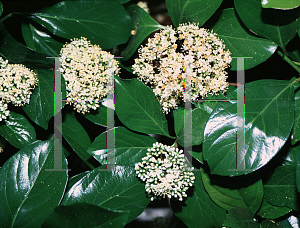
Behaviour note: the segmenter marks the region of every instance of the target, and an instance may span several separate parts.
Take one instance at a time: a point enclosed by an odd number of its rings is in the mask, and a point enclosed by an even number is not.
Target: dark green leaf
[[[191,135],[187,135],[184,130],[185,128],[184,124],[185,120],[185,116],[184,115],[185,111],[183,107],[178,107],[178,109],[174,110],[174,114],[175,130],[177,137],[177,141],[181,146],[185,147],[193,145],[200,145],[203,141],[203,133],[205,125],[209,118],[210,114],[204,109],[200,106],[199,108],[194,108],[191,113],[192,121],[192,130]],[[175,126],[178,124],[180,126]],[[185,139],[187,140],[185,143]]]
[[[66,113],[63,120],[62,127],[62,134],[63,136],[78,156],[92,169],[94,168],[88,161],[88,160],[91,156],[87,153],[87,150],[91,144],[91,140],[90,140],[89,136],[83,127],[77,120],[74,113],[72,112],[70,113]]]
[[[214,179],[203,171],[201,173],[204,186],[210,197],[216,204],[223,208],[227,210],[227,211],[235,207],[240,207],[247,208],[253,216],[257,211],[262,203],[263,195],[263,185],[261,179],[255,180],[254,181],[253,176],[246,176],[238,177],[238,180],[234,179],[218,180]]]
[[[168,12],[175,27],[179,27],[177,26],[182,23],[193,22],[199,23],[199,26],[202,26],[215,12],[218,9],[222,2],[222,0],[207,1],[205,0],[166,0],[166,1]]]
[[[254,57],[252,58],[244,60],[244,70],[249,69],[254,67],[262,63],[268,59],[276,50],[277,46],[274,42],[254,36],[247,31],[245,29],[239,20],[237,15],[233,8],[223,10],[218,20],[212,27],[208,25],[219,38],[223,39],[227,49],[232,53],[231,56],[236,57]],[[237,61],[234,57],[231,63],[231,70],[237,70]]]
[[[224,226],[232,228],[239,228],[243,227],[256,228],[260,228],[260,225],[255,221],[254,220],[251,214],[246,208],[240,207],[236,207],[229,210],[227,217],[224,223]]]
[[[263,228],[282,228],[282,226],[281,226],[277,223],[276,223],[273,221],[268,220],[264,220],[264,221],[260,223],[260,227]]]
[[[266,182],[264,185],[264,194],[265,192],[264,198],[271,204],[276,206],[287,207],[291,208],[295,210],[299,210],[298,202],[299,194],[296,189],[296,172],[294,166],[278,166],[275,170],[271,177]]]
[[[72,186],[70,190],[66,193],[63,201],[63,205],[70,205],[76,202],[84,202],[99,206],[109,210],[115,210],[130,211],[128,222],[132,220],[140,214],[150,202],[150,198],[146,198],[145,185],[140,182],[136,176],[135,171],[133,167],[125,167],[117,166],[113,171],[100,171],[96,169],[90,172]]]
[[[293,209],[291,209],[287,207],[278,207],[268,203],[264,198],[260,209],[257,214],[263,218],[274,219],[275,219],[284,215],[290,212]]]
[[[29,23],[23,23],[22,26],[22,34],[25,42],[28,47],[35,51],[46,54],[50,57],[58,57],[60,53],[61,48],[63,47],[63,43],[60,42],[56,40],[50,35],[45,32],[39,30]]]
[[[38,141],[23,148],[6,162],[0,170],[0,227],[13,227],[17,228],[22,227],[41,227],[41,226],[45,219],[54,209],[59,203],[63,195],[67,180],[67,171],[47,171],[47,169],[54,169],[54,157],[53,140],[48,141]],[[62,169],[67,169],[67,163],[66,159],[63,159]]]
[[[296,186],[299,193],[300,191],[300,155],[298,147],[297,149],[296,153],[297,152],[295,157],[296,159],[295,158],[296,164]]]
[[[252,32],[260,36],[268,39],[274,42],[282,48],[286,46],[288,42],[292,40],[295,36],[299,27],[300,23],[299,17],[300,13],[300,8],[292,10],[263,9],[261,5],[261,0],[253,0],[243,1],[235,0],[234,2],[236,11],[243,22],[248,28]]]
[[[134,53],[142,42],[153,32],[159,29],[162,29],[166,27],[164,26],[163,26],[158,23],[144,10],[138,6],[134,4],[130,5],[127,9],[128,12],[132,18],[136,34],[132,36],[129,42],[127,47],[122,51],[121,56],[123,56],[123,61],[125,61],[129,59]]]
[[[299,227],[300,223],[299,225],[299,218],[294,216],[290,216],[290,217],[282,221],[278,222],[280,225],[280,227],[287,228],[294,228]]]
[[[142,133],[153,134],[158,134],[167,136],[171,137],[168,132],[168,125],[165,117],[162,111],[162,108],[152,90],[137,79],[123,80],[116,76],[115,79],[115,110],[117,115],[120,120],[124,125],[132,130],[137,131]]]
[[[38,85],[33,92],[30,98],[30,103],[25,105],[23,109],[30,119],[35,123],[43,128],[47,130],[48,128],[48,123],[51,118],[54,114],[54,83],[53,74],[54,74],[53,70],[35,70],[38,78]]]
[[[132,22],[131,18],[122,5],[122,4],[116,1],[85,1],[81,0],[79,1],[62,1],[53,6],[27,16],[30,18],[43,25],[53,34],[68,39],[79,38],[82,36],[87,38],[93,44],[97,44],[104,49],[109,49],[120,44],[126,43],[129,38],[132,27]]]
[[[14,63],[18,64],[22,64],[28,67],[31,67],[37,69],[37,68],[41,68],[46,69],[53,68],[54,64],[54,60],[49,58],[45,58],[48,56],[34,51],[16,41],[9,33],[5,27],[1,22],[0,25],[0,54],[5,60],[9,60],[10,65]]]
[[[0,125],[0,135],[4,137],[11,145],[20,149],[27,145],[32,143],[32,142],[36,141],[36,133],[34,128],[29,122],[26,118],[26,117],[18,113],[17,113],[10,111],[8,118],[8,119],[1,121],[4,123]]]
[[[54,211],[46,220],[43,225],[43,228],[54,228],[52,227],[61,228],[97,228],[123,228],[125,225],[128,218],[129,213],[125,212],[109,211],[95,205],[84,203],[77,203],[67,206],[61,206],[57,207]]]
[[[292,139],[291,143],[294,144],[300,141],[300,89],[298,89],[295,91],[294,100],[295,98],[294,107],[295,118],[294,122],[292,135]]]
[[[107,110],[108,108],[102,104],[100,104],[100,107],[96,110],[91,110],[91,112],[90,113],[82,114],[86,118],[90,121],[96,124],[103,126],[107,126]],[[113,112],[114,114],[114,111]]]
[[[116,165],[123,166],[133,166],[137,163],[142,161],[142,158],[146,156],[147,149],[153,146],[156,141],[153,137],[145,135],[141,135],[128,130],[123,127],[118,127],[108,131],[114,131],[115,141],[115,154],[114,160]],[[96,160],[102,164],[107,164],[107,133],[105,132],[98,136],[90,146],[88,150],[88,153],[95,156]]]
[[[284,9],[292,9],[300,6],[300,1],[298,0],[291,0],[287,1],[279,0],[262,0],[262,2],[261,3],[263,8],[267,8]]]
[[[237,137],[236,139],[237,127],[237,104],[228,102],[219,103],[213,112],[207,124],[204,132],[203,155],[209,166],[212,174],[235,176],[252,172],[267,164],[276,154],[281,148],[289,137],[293,124],[294,117],[293,112],[294,107],[293,88],[293,82],[276,80],[259,80],[245,84],[245,133],[244,131],[245,152],[241,151],[236,152]],[[237,154],[241,163],[237,165],[248,171],[233,172],[227,169],[236,169]],[[228,95],[228,99],[236,99],[236,90]],[[237,88],[242,90],[242,87]]]
[[[226,215],[226,211],[215,204],[211,199],[204,188],[200,172],[198,170],[194,171],[195,177],[195,181],[193,189],[192,196],[188,196],[186,200],[181,204],[176,200],[171,199],[171,203],[172,209],[175,215],[180,219],[190,228],[197,228],[201,227],[202,228],[221,227],[225,219]]]
[[[203,152],[200,152],[188,151],[192,156],[194,158],[199,162],[203,164],[204,163],[203,156]]]

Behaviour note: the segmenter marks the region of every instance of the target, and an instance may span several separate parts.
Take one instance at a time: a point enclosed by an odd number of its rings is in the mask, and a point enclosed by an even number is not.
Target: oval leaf
[[[90,172],[72,186],[70,190],[66,193],[62,205],[70,205],[77,202],[84,202],[99,206],[109,210],[115,210],[130,211],[129,221],[133,220],[136,217],[143,211],[150,202],[150,198],[146,198],[145,185],[140,182],[136,176],[135,171],[133,167],[125,167],[117,166],[113,171],[100,171],[96,169]]]
[[[18,113],[17,113],[10,111],[9,115],[7,119],[2,122],[4,123],[0,125],[0,135],[4,137],[9,143],[15,147],[20,149],[27,145],[32,143],[32,142],[36,141],[36,133],[34,128],[29,122],[26,118],[26,117]]]
[[[264,198],[260,209],[257,214],[263,218],[274,219],[278,218],[285,215],[285,214],[289,213],[292,209],[291,209],[287,207],[278,207],[268,203]]]
[[[192,0],[194,1],[186,0],[166,0],[166,1],[168,12],[175,27],[179,27],[177,26],[182,23],[193,22],[199,23],[199,26],[202,26],[215,12],[218,9],[222,2],[222,0],[207,1],[205,0]]]
[[[103,228],[123,228],[125,225],[128,218],[129,213],[125,212],[109,211],[98,206],[85,203],[77,203],[67,206],[61,206],[57,207],[54,211],[46,220],[43,224],[43,228],[54,228],[52,227],[61,228],[75,227],[78,228],[88,228],[92,227]]]
[[[134,53],[142,42],[153,32],[159,29],[162,29],[166,27],[164,26],[163,26],[156,22],[145,10],[134,4],[131,4],[127,9],[128,12],[132,18],[134,26],[134,29],[136,34],[132,36],[129,42],[127,47],[122,51],[121,56],[123,56],[123,61],[125,61],[129,59]]]
[[[224,223],[224,226],[234,228],[248,227],[255,228],[260,228],[260,225],[255,221],[254,220],[251,214],[246,208],[240,207],[236,207],[229,210],[227,217]]]
[[[300,1],[298,0],[291,0],[287,1],[277,0],[262,0],[262,2],[261,3],[263,8],[267,8],[284,9],[292,9],[300,6]]]
[[[30,99],[30,103],[25,105],[23,109],[28,116],[32,121],[46,130],[48,129],[48,122],[52,117],[54,113],[54,103],[53,94],[54,82],[53,78],[54,70],[35,70],[38,78],[38,85],[31,95]]]
[[[25,147],[9,159],[3,166],[0,171],[0,227],[41,227],[45,219],[54,209],[59,203],[62,198],[67,181],[67,171],[51,171],[54,167],[54,150],[53,141],[38,141]],[[63,157],[62,169],[67,169],[67,160]],[[46,170],[50,168],[50,172]]]
[[[300,8],[292,10],[263,9],[261,5],[261,0],[251,0],[245,1],[235,0],[234,2],[235,8],[239,16],[243,22],[248,28],[252,32],[260,36],[268,39],[274,42],[282,48],[284,49],[288,42],[292,40],[295,36],[300,25]]]
[[[30,18],[43,25],[53,34],[67,39],[80,38],[81,36],[85,37],[93,43],[99,44],[101,48],[108,49],[124,43],[129,39],[132,26],[132,22],[131,18],[122,5],[122,4],[116,1],[62,1],[51,7],[42,10],[38,12],[27,15]]]
[[[158,134],[167,136],[171,137],[168,132],[168,127],[166,119],[162,111],[161,106],[152,90],[137,79],[123,80],[116,76],[115,79],[115,108],[117,116],[124,125],[132,130],[148,134]]]
[[[237,137],[236,139],[237,129],[237,104],[228,102],[218,104],[218,106],[213,112],[205,128],[204,132],[203,155],[209,166],[212,174],[235,176],[255,171],[269,162],[281,148],[289,137],[293,123],[294,118],[293,111],[294,107],[293,98],[293,82],[276,80],[260,80],[245,84],[245,117],[244,144],[245,151],[236,151]],[[236,169],[237,156],[239,156],[239,166],[244,171],[232,171],[228,169]],[[228,95],[228,99],[236,99],[236,90]],[[243,90],[243,87],[238,88]]]
[[[193,195],[188,197],[183,203],[179,203],[179,201],[171,199],[171,206],[173,211],[176,216],[180,219],[190,228],[199,228],[199,221],[201,221],[201,227],[204,228],[218,227],[222,227],[224,221],[226,216],[226,211],[215,204],[211,199],[207,193],[203,185],[202,179],[199,170],[194,171],[195,179],[193,190],[191,194]]]
[[[273,42],[255,36],[246,31],[244,27],[241,23],[234,9],[230,8],[222,11],[218,20],[215,24],[211,25],[207,24],[217,35],[217,36],[224,40],[224,44],[226,45],[226,49],[229,49],[232,54],[230,56],[239,57],[253,57],[249,59],[245,59],[244,70],[249,69],[254,67],[262,63],[268,59],[276,51],[277,45]],[[231,63],[231,70],[237,70],[237,60],[233,59]]]
[[[115,140],[114,159],[114,163],[120,166],[133,166],[137,163],[142,161],[142,158],[146,156],[147,149],[153,146],[156,141],[153,137],[145,135],[138,134],[128,130],[123,127],[117,127],[108,131],[114,131]],[[103,164],[107,164],[107,131],[98,136],[90,146],[88,150],[88,153],[94,156],[99,163]]]

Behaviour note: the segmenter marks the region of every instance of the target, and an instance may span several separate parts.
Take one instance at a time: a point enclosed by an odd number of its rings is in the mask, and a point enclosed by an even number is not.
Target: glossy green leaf
[[[199,228],[201,225],[201,228],[220,227],[221,228],[226,216],[226,211],[215,204],[211,199],[204,188],[200,172],[198,170],[194,171],[195,177],[195,181],[191,196],[188,196],[186,200],[182,203],[179,203],[179,201],[171,199],[171,206],[174,213],[177,217],[181,220],[190,228]]]
[[[13,228],[28,227],[40,227],[49,214],[50,214],[59,203],[62,198],[67,181],[67,171],[47,171],[47,169],[54,169],[54,157],[53,140],[47,141],[37,141],[23,148],[6,162],[0,170],[0,227],[9,227]],[[67,163],[66,159],[63,159],[62,169],[67,169]]]
[[[128,130],[123,127],[117,127],[108,131],[114,131],[115,143],[114,161],[116,165],[123,166],[133,166],[137,163],[142,161],[142,158],[146,156],[147,149],[153,146],[156,141],[153,137],[145,135],[138,134]],[[98,136],[90,146],[88,150],[88,153],[94,156],[99,163],[103,164],[107,164],[107,133],[105,132]]]
[[[153,32],[159,29],[162,29],[166,27],[164,26],[163,26],[158,23],[144,10],[138,6],[134,4],[131,4],[127,9],[128,12],[132,18],[134,27],[133,27],[136,33],[136,34],[132,36],[129,42],[127,47],[122,51],[121,56],[123,56],[123,61],[125,61],[129,59],[134,53],[143,41]]]
[[[107,126],[107,110],[108,108],[102,104],[100,104],[100,107],[96,110],[91,110],[91,112],[90,113],[82,114],[85,118],[92,122],[101,126]],[[113,112],[114,114],[114,111]]]
[[[94,227],[101,228],[123,228],[125,225],[128,218],[129,212],[123,212],[109,211],[95,205],[84,203],[77,203],[67,206],[61,206],[57,207],[54,211],[46,220],[43,224],[43,228],[54,228],[52,227],[61,228],[74,228],[72,227],[81,228],[89,228]]]
[[[282,228],[282,226],[281,226],[277,223],[276,223],[273,221],[267,220],[265,220],[261,222],[260,225],[261,228]]]
[[[274,157],[284,144],[289,137],[293,124],[294,116],[293,112],[294,106],[293,82],[277,80],[259,80],[245,84],[245,131],[244,133],[245,151],[236,151],[237,137],[236,139],[237,129],[237,106],[236,102],[224,102],[219,104],[213,112],[206,126],[204,132],[203,155],[209,166],[212,174],[235,176],[252,172],[260,168],[266,164]],[[241,163],[238,166],[248,170],[235,172],[228,169],[236,169],[237,155]],[[227,96],[228,99],[236,99],[236,90]],[[242,90],[242,87],[237,88]]]
[[[184,115],[185,111],[183,107],[179,107],[179,108],[173,111],[174,115],[175,130],[177,137],[177,141],[181,146],[186,147],[193,145],[200,145],[203,141],[203,136],[204,128],[210,116],[210,114],[204,109],[200,106],[199,108],[194,108],[191,113],[192,121],[191,127],[192,127],[191,135],[189,135],[184,131],[185,127],[184,124],[185,120],[185,116]],[[178,126],[175,125],[180,125]]]
[[[199,23],[199,26],[202,26],[215,12],[218,9],[222,2],[222,0],[207,1],[205,0],[166,0],[166,1],[168,12],[175,27],[179,27],[177,26],[182,23],[193,22]]]
[[[78,156],[92,169],[94,168],[88,161],[88,159],[92,156],[87,153],[87,148],[91,145],[91,141],[88,134],[87,133],[83,127],[77,120],[73,111],[70,113],[66,113],[64,116],[62,126],[62,134],[63,136]]]
[[[54,60],[52,59],[46,58],[47,56],[43,54],[34,51],[16,41],[9,33],[3,24],[4,23],[0,23],[0,54],[5,60],[9,60],[10,65],[11,64],[15,63],[22,64],[28,67],[32,67],[36,69],[41,68],[46,69],[53,68],[54,64]]]
[[[135,171],[133,167],[126,167],[116,166],[114,170],[110,171],[100,171],[96,169],[90,172],[72,186],[70,190],[66,193],[62,205],[70,205],[77,202],[84,202],[99,206],[109,210],[115,210],[130,211],[128,222],[132,220],[142,212],[150,202],[150,198],[146,198],[145,184],[141,183],[136,176]]]
[[[244,60],[244,70],[249,69],[254,67],[262,63],[268,59],[276,51],[277,45],[273,42],[253,35],[246,31],[244,27],[241,23],[234,9],[230,8],[222,11],[221,15],[216,23],[212,25],[208,25],[213,31],[219,37],[223,40],[226,47],[232,53],[231,56],[236,57],[252,57],[252,58]],[[237,70],[237,60],[233,57],[231,64],[231,70]]]
[[[268,39],[274,42],[282,48],[284,48],[287,44],[290,41],[294,38],[300,25],[300,8],[292,10],[263,9],[261,5],[261,0],[253,0],[243,1],[235,0],[234,2],[235,8],[239,16],[243,22],[248,28],[252,32],[260,36]]]
[[[26,117],[21,114],[10,111],[8,118],[8,119],[2,121],[1,125],[0,126],[0,135],[4,138],[12,145],[17,148],[22,148],[27,145],[32,143],[32,142],[36,141],[36,133],[34,128],[26,118]]]
[[[209,175],[203,171],[201,173],[204,186],[210,197],[216,204],[228,211],[235,207],[240,207],[247,208],[253,216],[257,211],[262,203],[263,195],[263,185],[261,179],[255,180],[253,176],[246,176],[238,177],[238,179],[234,179],[226,178],[225,180],[219,179],[221,180],[214,179]]]
[[[254,220],[251,214],[246,208],[240,207],[236,207],[229,210],[227,217],[224,223],[224,226],[232,228],[250,227],[253,228],[260,228],[260,225],[255,221]]]
[[[69,39],[84,37],[91,41],[92,44],[97,44],[104,49],[109,49],[120,44],[126,43],[130,36],[132,28],[132,22],[131,18],[122,5],[122,4],[117,1],[85,1],[82,0],[78,1],[62,1],[52,6],[26,16],[45,26],[52,34]]]
[[[300,1],[298,0],[291,0],[287,1],[281,0],[261,0],[262,7],[265,8],[283,9],[292,9],[300,6]]]
[[[292,139],[291,143],[294,144],[300,141],[300,90],[299,88],[295,90],[294,100],[295,100],[294,104],[294,108],[295,118],[293,128],[292,135]]]
[[[35,123],[43,128],[47,130],[48,128],[48,123],[54,113],[54,83],[53,74],[54,74],[53,70],[35,70],[38,78],[38,85],[35,89],[31,95],[30,99],[30,103],[25,105],[23,109],[30,119]]]
[[[115,79],[115,110],[117,115],[120,120],[124,125],[132,130],[148,134],[158,134],[167,136],[171,137],[168,132],[168,127],[166,119],[162,111],[161,106],[152,90],[137,79],[123,80],[116,76]]]
[[[257,214],[263,218],[274,219],[278,218],[279,217],[283,216],[293,210],[287,207],[278,207],[268,203],[264,198],[260,209]]]
[[[268,179],[264,185],[264,194],[265,192],[264,198],[271,204],[276,206],[287,207],[291,208],[295,210],[299,210],[298,201],[299,194],[296,189],[296,172],[294,166],[278,166],[275,170],[271,177]]]
[[[188,150],[189,154],[191,154],[193,158],[194,158],[199,162],[203,164],[204,164],[203,156],[203,152],[199,152],[189,151]]]
[[[296,183],[297,191],[300,192],[300,155],[298,147],[296,152],[297,152],[295,157],[296,167]]]
[[[60,53],[60,51],[64,44],[56,40],[50,35],[43,31],[38,30],[38,29],[31,24],[29,23],[22,23],[22,34],[25,42],[28,47],[35,51],[46,54],[50,57],[58,57]]]

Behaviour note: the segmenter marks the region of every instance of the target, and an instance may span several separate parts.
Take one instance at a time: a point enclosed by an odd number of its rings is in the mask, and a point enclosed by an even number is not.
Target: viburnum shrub
[[[220,0],[181,0],[153,0],[148,2],[129,0],[57,1],[0,1],[0,227],[113,227],[140,227],[149,225],[141,222],[146,208],[168,207],[172,215],[160,221],[159,227],[187,227],[194,228],[229,227],[233,228],[254,227],[298,227],[300,179],[300,79],[300,1]]]

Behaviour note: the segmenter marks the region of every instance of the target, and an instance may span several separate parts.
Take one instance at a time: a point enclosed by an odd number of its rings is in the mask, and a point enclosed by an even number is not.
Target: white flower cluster
[[[182,201],[183,197],[187,197],[186,191],[194,182],[195,178],[193,172],[187,171],[184,170],[184,162],[185,158],[182,150],[156,142],[153,145],[153,147],[147,150],[147,156],[142,159],[143,161],[135,164],[135,168],[137,176],[142,180],[146,182],[145,188],[148,195],[152,201],[162,196],[171,198],[172,196]]]
[[[143,9],[149,14],[150,12],[150,10],[149,10],[147,2],[141,1],[140,1],[136,4]]]
[[[208,94],[216,94],[220,91],[224,93],[228,87],[226,71],[232,59],[229,50],[225,51],[225,46],[222,41],[213,33],[203,28],[199,28],[195,23],[189,24],[181,24],[176,30],[171,27],[168,27],[155,34],[154,38],[149,38],[147,45],[139,49],[139,58],[135,59],[135,63],[133,66],[133,72],[139,76],[139,79],[152,88],[159,101],[162,106],[164,113],[168,113],[171,109],[176,108],[180,102],[185,101],[187,97],[185,93],[185,81],[187,72],[189,67],[189,74],[191,86],[191,101],[197,100],[200,96],[204,97]]]
[[[80,112],[85,113],[92,109],[96,110],[98,108],[102,98],[106,97],[108,90],[113,92],[113,84],[108,88],[108,76],[113,76],[119,73],[118,62],[115,60],[113,55],[103,50],[97,45],[91,45],[90,41],[83,37],[79,39],[75,38],[69,43],[65,44],[60,53],[61,57],[61,72],[66,82],[67,98],[67,104],[72,104],[77,111]]]
[[[3,60],[0,56],[0,121],[7,118],[9,114],[8,105],[6,104],[11,103],[16,106],[22,106],[29,103],[30,99],[30,95],[32,94],[32,90],[34,89],[38,82],[36,75],[33,71],[20,64],[8,64],[8,60]]]

